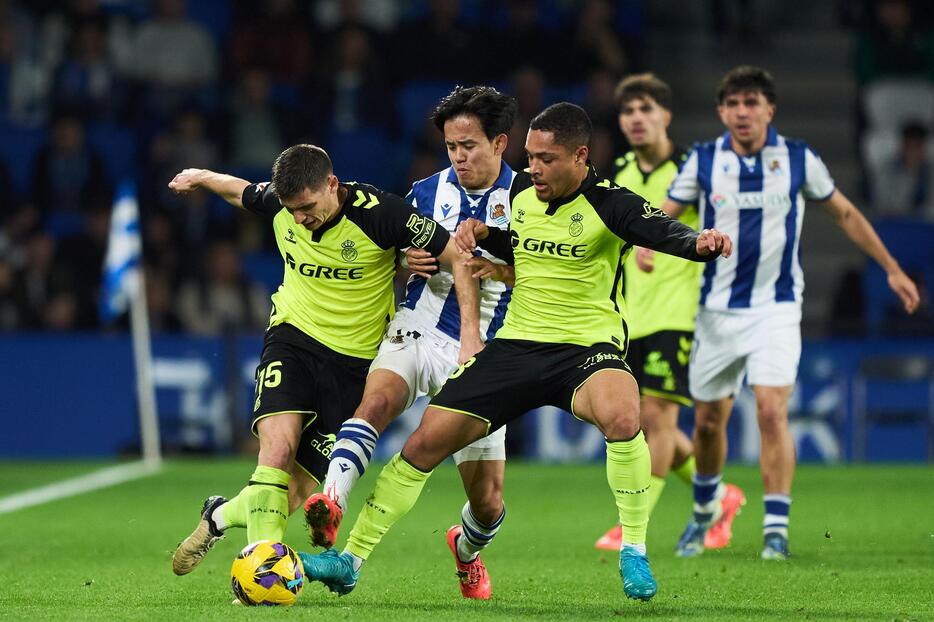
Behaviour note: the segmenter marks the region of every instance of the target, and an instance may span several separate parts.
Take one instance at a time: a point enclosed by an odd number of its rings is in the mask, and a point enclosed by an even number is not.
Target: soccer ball
[[[231,584],[234,595],[245,605],[290,606],[295,602],[304,585],[305,580],[303,566],[296,552],[284,543],[267,540],[262,540],[248,545],[238,554],[231,567]]]

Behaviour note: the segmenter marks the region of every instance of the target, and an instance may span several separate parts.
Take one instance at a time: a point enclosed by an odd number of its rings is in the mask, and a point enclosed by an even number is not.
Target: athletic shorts
[[[459,345],[450,339],[441,336],[412,322],[406,313],[400,312],[388,326],[386,335],[369,370],[384,369],[394,372],[404,379],[410,390],[406,406],[410,406],[417,397],[436,395],[452,373],[458,369]],[[487,460],[505,460],[505,427],[456,452],[453,457],[456,464],[468,461]]]
[[[688,366],[692,347],[693,333],[688,331],[664,330],[636,339],[631,339],[627,350],[626,359],[638,383],[641,395],[657,397],[688,406],[692,405],[688,383]]]
[[[795,383],[801,351],[801,338],[800,331],[801,311],[797,303],[771,305],[762,309],[741,312],[721,311],[701,308],[698,313],[695,328],[695,336],[689,370],[689,382],[692,398],[697,401],[713,401],[736,395],[741,388],[744,376],[750,386],[789,386]]]
[[[589,346],[559,344],[496,338],[474,357],[455,372],[432,402],[432,406],[466,414],[484,421],[488,424],[488,432],[495,431],[529,410],[548,405],[556,406],[574,414],[573,401],[577,391],[592,374],[608,369],[631,373],[622,352],[615,345],[602,343]]]
[[[261,359],[256,372],[252,430],[257,435],[257,424],[262,418],[285,413],[298,413],[304,415],[304,427],[296,454],[296,463],[318,482],[324,482],[334,441],[343,422],[351,417],[361,401],[370,360],[345,355],[332,350],[290,324],[280,324],[266,331]]]

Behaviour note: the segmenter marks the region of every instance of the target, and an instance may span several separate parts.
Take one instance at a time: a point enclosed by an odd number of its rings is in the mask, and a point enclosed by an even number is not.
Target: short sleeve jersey
[[[696,232],[651,206],[644,198],[599,177],[591,170],[578,189],[569,196],[548,203],[538,200],[528,172],[518,173],[512,187],[512,217],[509,234],[490,228],[490,236],[480,244],[494,254],[515,263],[516,282],[503,326],[496,337],[550,343],[568,343],[588,346],[600,343],[611,343],[621,350],[627,348],[628,330],[624,317],[620,285],[625,257],[634,244],[700,261],[696,253]]]
[[[624,292],[626,304],[626,315],[630,328],[630,337],[635,340],[664,330],[693,331],[698,302],[701,264],[661,253],[655,255],[652,272],[646,272],[637,267],[635,254],[630,254],[624,264]],[[676,147],[671,156],[649,172],[641,171],[634,152],[629,152],[615,161],[616,170],[614,176],[615,183],[643,197],[654,207],[660,207],[665,199],[672,180],[687,159],[686,151]],[[688,205],[677,219],[695,231],[700,223],[695,205]]]
[[[397,250],[411,246],[423,248],[438,257],[447,244],[449,233],[432,219],[422,215],[403,199],[369,185],[351,182],[340,185],[347,190],[347,196],[339,213],[324,226],[313,232],[295,223],[292,215],[284,208],[268,183],[250,185],[243,191],[242,202],[247,211],[272,216],[276,242],[285,265],[282,283],[272,297],[273,306],[269,325],[273,326],[287,322],[333,350],[351,356],[370,359],[374,357],[392,312],[394,299],[393,284]]]
[[[770,125],[764,147],[757,153],[744,157],[733,151],[729,132],[713,141],[696,145],[669,190],[669,197],[677,202],[697,204],[702,228],[715,228],[728,234],[735,243],[732,257],[704,266],[699,302],[701,306],[716,310],[742,311],[780,303],[802,304],[804,281],[798,254],[806,199],[821,201],[828,199],[834,192],[834,183],[824,163],[804,142],[780,136]]]

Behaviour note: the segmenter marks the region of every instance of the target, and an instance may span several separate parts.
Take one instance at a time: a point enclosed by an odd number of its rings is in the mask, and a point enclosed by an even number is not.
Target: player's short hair
[[[325,150],[317,146],[308,144],[299,144],[286,149],[277,157],[273,165],[271,179],[273,192],[280,198],[289,198],[298,195],[306,188],[315,190],[324,184],[333,171],[331,161]]]
[[[672,92],[670,86],[652,73],[642,73],[630,75],[618,83],[614,92],[614,101],[618,110],[622,111],[623,107],[632,100],[649,97],[666,110],[672,111]]]
[[[588,146],[593,132],[591,120],[583,108],[568,102],[559,102],[548,107],[531,120],[530,130],[535,130],[554,133],[554,142],[573,150],[580,146]]]
[[[721,105],[727,96],[744,92],[761,92],[770,104],[774,104],[776,100],[776,95],[773,76],[765,69],[757,66],[741,65],[730,70],[722,79],[718,87],[717,96],[717,103]]]
[[[501,134],[508,134],[514,123],[518,107],[515,99],[489,86],[474,86],[468,87],[456,86],[453,91],[442,99],[432,113],[431,118],[435,126],[443,133],[445,123],[458,116],[467,114],[476,116],[485,135],[490,140]]]

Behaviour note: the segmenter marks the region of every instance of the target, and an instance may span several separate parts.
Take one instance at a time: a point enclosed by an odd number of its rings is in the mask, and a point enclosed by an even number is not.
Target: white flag
[[[108,323],[128,310],[132,298],[139,294],[139,275],[141,256],[141,242],[138,203],[133,182],[125,181],[118,188],[112,211],[108,244],[103,270],[103,280],[101,288],[99,314],[103,323]]]

